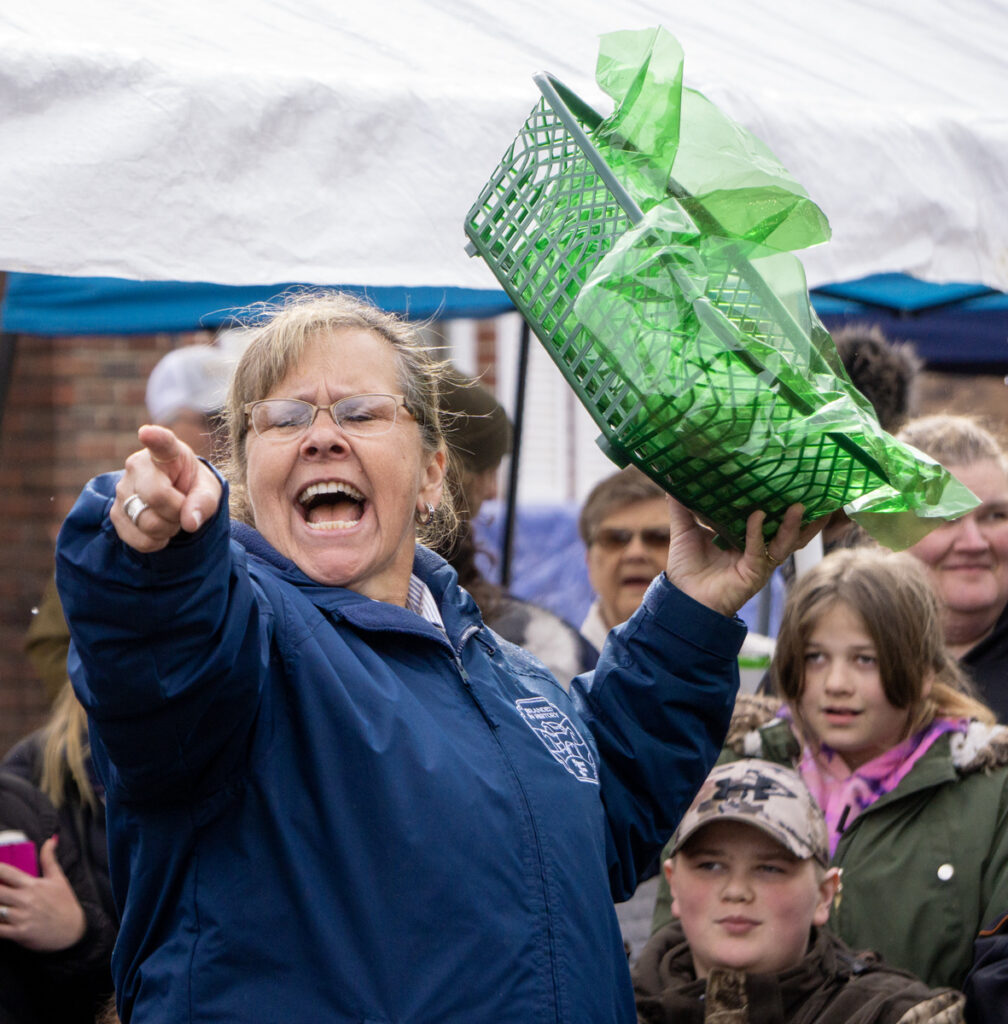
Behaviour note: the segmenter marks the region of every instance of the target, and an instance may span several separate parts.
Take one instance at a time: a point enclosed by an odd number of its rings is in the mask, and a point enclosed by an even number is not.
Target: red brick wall
[[[978,416],[1003,439],[1008,438],[1008,379],[999,375],[968,376],[945,373],[923,372],[919,378],[917,388],[917,413],[921,415],[942,412]]]
[[[146,419],[144,397],[147,375],[161,356],[178,345],[209,340],[208,334],[192,335],[69,337],[45,338],[19,335],[0,435],[0,710],[0,753],[43,721],[47,709],[42,687],[23,651],[24,634],[53,568],[53,544],[59,525],[86,481],[98,473],[121,467],[124,458],[137,447],[136,430]]]

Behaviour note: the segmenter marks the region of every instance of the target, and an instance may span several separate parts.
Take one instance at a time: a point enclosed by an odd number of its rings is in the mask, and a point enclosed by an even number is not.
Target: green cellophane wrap
[[[831,340],[810,306],[803,268],[791,251],[829,239],[827,219],[766,147],[697,92],[682,87],[683,54],[674,38],[660,29],[603,36],[596,79],[616,104],[606,120],[548,75],[535,76],[543,96],[465,221],[472,248],[482,255],[603,432],[598,442],[617,464],[633,463],[712,526],[728,544],[744,547],[746,518],[757,508],[766,511],[765,533],[772,536],[789,504],[802,502],[807,522],[842,508],[881,542],[897,550],[915,542],[940,521],[961,515],[977,504],[974,495],[932,460],[883,432],[870,405],[850,383]]]

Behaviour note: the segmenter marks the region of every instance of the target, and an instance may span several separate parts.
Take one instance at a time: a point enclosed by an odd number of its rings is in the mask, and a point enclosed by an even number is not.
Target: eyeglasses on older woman
[[[413,415],[403,396],[387,394],[360,394],[341,399],[328,406],[318,406],[303,400],[278,398],[262,400],[246,404],[245,410],[252,428],[258,436],[268,441],[283,442],[301,437],[309,430],[321,410],[326,409],[338,427],[351,436],[368,437],[381,435],[391,430],[396,421],[399,408],[403,408],[408,414]]]

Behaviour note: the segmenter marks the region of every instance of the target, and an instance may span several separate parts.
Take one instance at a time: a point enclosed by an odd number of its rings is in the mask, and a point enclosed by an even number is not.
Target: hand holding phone
[[[38,863],[35,845],[23,832],[16,830],[0,831],[0,863],[9,864],[35,877],[39,876]]]

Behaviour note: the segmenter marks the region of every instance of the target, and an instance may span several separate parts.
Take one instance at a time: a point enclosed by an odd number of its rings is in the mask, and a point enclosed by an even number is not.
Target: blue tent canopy
[[[288,283],[258,286],[229,286],[206,283],[168,281],[144,282],[108,277],[72,277],[10,273],[0,312],[0,325],[4,332],[41,335],[133,334],[219,328],[233,323],[248,306],[274,300],[286,292],[307,286]],[[514,310],[503,290],[432,287],[339,287],[369,299],[381,308],[415,318],[483,318]]]
[[[912,342],[917,352],[930,368],[971,372],[1008,372],[1008,295],[981,285],[965,283],[933,284],[902,274],[889,273],[817,288],[810,292],[813,304],[826,326],[832,330],[851,323],[875,323],[890,339]]]
[[[216,328],[230,323],[241,310],[255,303],[267,301],[298,285],[236,286],[179,282],[141,282],[107,277],[83,278],[10,273],[0,313],[0,324],[5,332],[44,335],[69,334],[124,334]],[[902,274],[880,274],[849,282],[815,288],[811,294],[815,308],[830,330],[852,322],[877,323],[890,338],[912,342],[920,356],[931,368],[981,372],[1008,372],[1008,295],[976,284],[930,284]],[[514,309],[504,293],[497,289],[376,287],[340,286],[367,297],[384,309],[420,318],[486,318]]]

